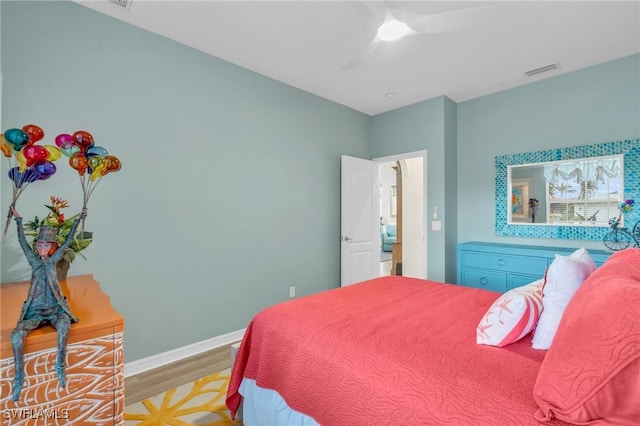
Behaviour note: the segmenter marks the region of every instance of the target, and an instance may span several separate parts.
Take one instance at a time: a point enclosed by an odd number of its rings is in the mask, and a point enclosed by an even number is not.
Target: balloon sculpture
[[[44,132],[39,126],[32,124],[27,124],[20,129],[16,128],[9,129],[0,135],[0,149],[9,162],[9,170],[8,174],[13,184],[13,193],[11,206],[15,206],[16,201],[30,184],[37,181],[49,179],[56,171],[55,161],[61,157],[61,152],[58,147],[51,145],[40,145],[36,143],[44,138]],[[1,244],[4,244],[11,215],[11,210],[7,217]]]
[[[80,129],[72,134],[59,134],[55,139],[55,143],[63,155],[69,157],[69,166],[78,172],[83,192],[83,208],[86,208],[90,197],[97,185],[103,177],[112,172],[120,171],[121,167],[121,162],[116,156],[110,155],[106,149],[100,146],[95,145],[93,136],[88,132]]]
[[[18,228],[18,240],[32,268],[32,277],[28,297],[23,306],[21,316],[16,327],[12,333],[12,342],[14,350],[15,370],[13,400],[17,401],[20,395],[24,377],[24,339],[29,332],[47,321],[58,330],[58,355],[56,359],[56,370],[61,387],[66,387],[65,357],[66,345],[71,323],[78,320],[72,313],[62,292],[55,271],[56,265],[60,260],[76,235],[75,231],[81,218],[83,230],[80,234],[84,234],[84,222],[87,212],[86,207],[89,199],[99,181],[107,174],[121,169],[121,163],[117,157],[109,155],[106,149],[95,145],[93,137],[90,133],[81,130],[71,134],[60,134],[55,139],[56,146],[48,145],[42,146],[35,144],[45,136],[42,129],[34,125],[27,125],[20,129],[10,129],[4,132],[0,145],[2,152],[12,166],[9,171],[9,176],[13,183],[13,197],[3,239],[3,244],[11,216],[15,216]],[[18,198],[29,184],[35,181],[49,179],[57,170],[53,163],[62,155],[69,157],[69,165],[78,172],[83,190],[83,211],[73,222],[64,242],[58,247],[57,234],[58,228],[54,226],[41,226],[36,241],[36,254],[26,241],[21,218],[14,206]],[[11,164],[12,159],[17,162],[17,167]]]
[[[69,158],[69,165],[78,172],[83,190],[83,208],[86,208],[89,199],[99,181],[107,174],[121,169],[121,162],[117,157],[110,155],[105,148],[95,145],[93,136],[87,131],[79,130],[71,134],[59,134],[55,139],[55,145],[38,145],[37,142],[43,139],[44,133],[41,128],[33,124],[28,124],[19,129],[15,128],[9,129],[0,135],[0,149],[9,162],[9,177],[13,183],[13,196],[11,206],[15,206],[17,200],[30,183],[41,180],[49,179],[57,170],[53,162],[57,160],[63,155]],[[4,244],[11,216],[9,211],[1,243]]]

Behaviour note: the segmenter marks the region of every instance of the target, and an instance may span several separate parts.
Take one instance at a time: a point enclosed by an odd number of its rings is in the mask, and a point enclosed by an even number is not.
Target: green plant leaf
[[[75,238],[83,240],[91,240],[92,238],[92,234],[94,233],[87,231],[83,231],[85,232],[78,232],[75,237]]]
[[[33,221],[31,221],[27,222],[24,226],[24,228],[31,231],[34,231],[40,228],[44,222],[44,219],[40,220],[36,215]]]
[[[86,248],[90,245],[92,241],[87,239],[81,239],[83,240],[77,239],[73,239],[71,244],[70,245],[71,248],[76,252],[78,252]]]
[[[68,218],[61,224],[58,226],[61,228],[71,229],[72,226],[75,219],[78,215],[77,214],[73,216],[69,218]]]
[[[53,206],[47,205],[44,206],[47,207],[57,218],[58,214],[58,213]]]

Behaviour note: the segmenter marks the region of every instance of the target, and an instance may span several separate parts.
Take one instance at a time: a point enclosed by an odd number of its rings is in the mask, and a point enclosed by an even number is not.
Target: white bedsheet
[[[268,389],[261,388],[256,384],[255,380],[244,378],[239,388],[239,393],[243,396],[242,409],[242,415],[244,426],[263,426],[286,425],[316,426],[319,424],[312,418],[289,408],[285,401],[276,391]]]

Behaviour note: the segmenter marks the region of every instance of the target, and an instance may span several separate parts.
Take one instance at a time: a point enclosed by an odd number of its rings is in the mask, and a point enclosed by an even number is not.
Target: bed
[[[383,277],[289,301],[267,308],[253,318],[246,330],[233,367],[226,402],[233,416],[243,403],[244,424],[402,425],[491,425],[640,424],[640,325],[638,310],[640,303],[640,249],[628,249],[614,255],[584,281],[567,306],[550,350],[532,349],[531,334],[503,347],[477,344],[478,323],[502,294],[485,290],[399,276]]]

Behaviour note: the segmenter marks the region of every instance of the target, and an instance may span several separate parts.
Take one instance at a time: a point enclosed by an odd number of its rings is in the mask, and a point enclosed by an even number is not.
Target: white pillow
[[[545,274],[545,282],[543,288],[543,309],[534,333],[532,344],[534,349],[546,349],[550,347],[565,309],[573,295],[587,277],[596,270],[596,266],[586,249],[582,248],[567,256],[557,255]]]
[[[476,342],[480,344],[502,347],[515,342],[521,339],[533,330],[538,320],[542,307],[542,292],[543,278],[527,285],[515,288],[501,295],[491,306],[478,324]]]
[[[583,262],[587,265],[589,271],[589,275],[594,272],[597,268],[593,260],[586,249],[583,247],[573,252],[569,257],[575,259],[579,260]]]

